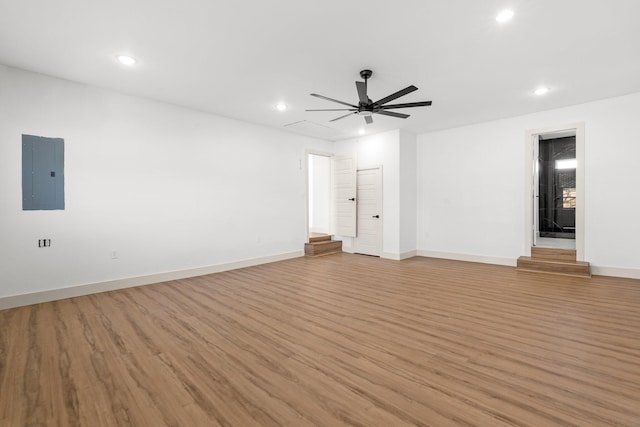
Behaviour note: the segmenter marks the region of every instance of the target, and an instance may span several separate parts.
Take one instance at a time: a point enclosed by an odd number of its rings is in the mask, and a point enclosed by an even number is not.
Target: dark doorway
[[[544,139],[541,135],[539,143],[539,222],[539,229],[540,237],[575,239],[576,176],[576,143],[575,136]]]

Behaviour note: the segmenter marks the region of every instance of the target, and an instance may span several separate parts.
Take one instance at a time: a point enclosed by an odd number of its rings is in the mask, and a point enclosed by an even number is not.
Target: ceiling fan
[[[367,96],[367,81],[372,75],[372,70],[361,70],[360,75],[364,82],[358,81],[355,82],[359,99],[358,105],[355,105],[313,93],[310,95],[312,96],[345,105],[352,108],[334,109],[309,109],[305,111],[349,111],[349,113],[331,120],[330,122],[336,121],[354,114],[363,116],[367,124],[373,123],[372,114],[378,114],[405,119],[411,116],[386,110],[393,109],[426,106],[430,106],[433,101],[429,101],[395,104],[386,104],[389,102],[419,89],[412,85],[379,100],[374,102]]]

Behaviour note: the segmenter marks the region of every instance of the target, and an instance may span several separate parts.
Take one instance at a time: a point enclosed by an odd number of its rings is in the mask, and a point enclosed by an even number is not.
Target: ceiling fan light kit
[[[331,122],[339,120],[354,114],[363,116],[367,124],[373,123],[372,115],[376,114],[405,119],[411,116],[406,114],[389,111],[389,109],[408,108],[426,106],[430,106],[433,101],[428,101],[397,104],[389,104],[387,103],[417,90],[418,88],[412,85],[374,102],[368,97],[367,90],[367,84],[368,80],[374,73],[370,70],[366,69],[359,72],[364,81],[355,81],[359,100],[357,105],[323,96],[318,94],[310,94],[312,96],[347,106],[352,108],[334,109],[309,109],[305,111],[348,111],[350,112],[329,121]]]

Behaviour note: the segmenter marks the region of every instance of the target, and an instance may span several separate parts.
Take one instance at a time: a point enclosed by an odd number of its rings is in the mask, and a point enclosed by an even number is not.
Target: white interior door
[[[334,197],[334,212],[335,216],[333,222],[335,227],[334,234],[347,237],[356,237],[356,182],[357,178],[356,171],[356,162],[354,156],[336,156],[334,159],[334,189],[333,193]]]
[[[354,252],[369,255],[380,256],[382,251],[382,173],[381,168],[366,169],[357,171],[357,236],[354,240]]]

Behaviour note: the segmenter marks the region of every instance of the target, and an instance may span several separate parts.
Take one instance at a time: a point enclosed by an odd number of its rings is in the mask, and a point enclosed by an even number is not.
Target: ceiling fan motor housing
[[[365,69],[365,70],[360,71],[360,75],[365,81],[371,77],[372,75],[372,70]]]

